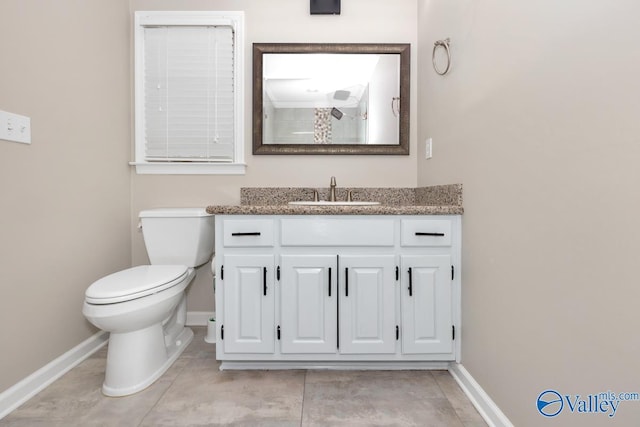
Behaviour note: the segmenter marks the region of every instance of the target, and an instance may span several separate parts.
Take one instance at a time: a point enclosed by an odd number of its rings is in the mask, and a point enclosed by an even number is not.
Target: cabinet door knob
[[[409,292],[409,296],[412,296],[412,269],[411,266],[408,270],[409,278],[409,284],[408,288]]]
[[[233,236],[259,236],[262,234],[259,232],[236,232],[231,234]]]
[[[332,289],[332,270],[330,266],[328,269],[328,297],[331,297]]]

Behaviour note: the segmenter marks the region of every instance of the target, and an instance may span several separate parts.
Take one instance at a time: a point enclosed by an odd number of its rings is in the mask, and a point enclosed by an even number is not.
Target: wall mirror
[[[409,155],[410,44],[253,44],[253,154],[370,154]]]

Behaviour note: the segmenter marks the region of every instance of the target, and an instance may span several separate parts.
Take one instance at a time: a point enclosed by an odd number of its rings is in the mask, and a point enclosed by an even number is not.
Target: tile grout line
[[[165,395],[171,388],[177,379],[182,373],[185,370],[186,366],[192,362],[190,359],[189,362],[183,366],[175,376],[173,380],[171,381],[169,385],[164,391],[158,398],[154,404],[149,409],[141,419],[140,423],[137,425],[140,427],[143,425],[144,421],[150,413],[154,410]]]
[[[435,375],[434,375],[432,371],[429,371],[429,375],[430,375],[433,381],[440,391],[442,395],[452,409],[454,413],[456,418],[460,423],[460,425],[464,426],[464,424],[458,415],[456,411],[448,397],[446,392],[445,391],[441,386]]]
[[[300,422],[300,427],[302,427],[303,423],[304,415],[304,405],[306,386],[308,370],[305,370],[304,377],[302,395]]]
[[[460,422],[460,424],[464,427],[465,423],[460,416],[458,409],[456,408],[446,392],[442,387],[440,383],[436,377],[431,371],[430,373],[436,384],[449,404],[453,410],[456,417]],[[451,375],[447,370],[447,375]]]

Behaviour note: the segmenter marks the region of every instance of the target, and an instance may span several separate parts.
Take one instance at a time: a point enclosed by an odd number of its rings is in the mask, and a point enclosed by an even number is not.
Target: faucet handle
[[[330,183],[331,186],[335,186],[336,184],[336,180],[335,176],[331,176]]]
[[[353,201],[352,194],[352,190],[348,190],[347,197],[347,202],[351,202]]]
[[[318,202],[319,200],[319,196],[318,191],[314,189],[313,192],[314,193],[313,196],[313,200],[314,202]]]

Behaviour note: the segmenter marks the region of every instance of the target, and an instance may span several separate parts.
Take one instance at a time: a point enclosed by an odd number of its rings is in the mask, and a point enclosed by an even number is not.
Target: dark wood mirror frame
[[[253,154],[258,155],[290,154],[295,155],[321,154],[359,155],[363,154],[388,155],[409,155],[410,79],[410,44],[306,44],[302,43],[290,44],[272,44],[254,43],[253,48]],[[364,144],[360,145],[344,144],[263,144],[263,54],[270,53],[330,53],[369,54],[400,54],[400,93],[399,144]]]

